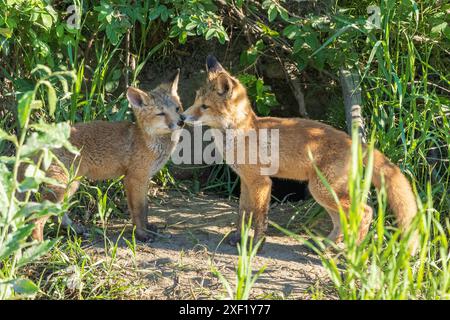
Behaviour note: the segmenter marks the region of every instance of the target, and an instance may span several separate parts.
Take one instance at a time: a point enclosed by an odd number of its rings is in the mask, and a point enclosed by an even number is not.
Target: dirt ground
[[[121,267],[130,269],[136,264],[140,274],[139,284],[142,288],[140,295],[140,299],[210,299],[225,298],[226,294],[221,281],[211,273],[212,265],[220,271],[233,287],[235,283],[235,272],[238,259],[237,250],[223,241],[226,234],[232,230],[237,216],[238,202],[214,195],[192,195],[175,190],[151,198],[149,220],[167,228],[162,233],[171,238],[159,238],[153,243],[138,243],[134,262],[131,251],[124,241],[120,240],[117,254],[118,258],[116,262]],[[266,265],[265,271],[256,282],[250,298],[287,299],[310,299],[318,296],[316,288],[320,287],[321,295],[329,283],[329,279],[321,264],[319,257],[309,251],[296,241],[271,227],[264,248],[264,252],[255,258],[253,268],[254,272]],[[284,226],[293,213],[292,205],[278,204],[270,211],[270,220]],[[123,235],[130,240],[131,227],[128,220],[113,219],[108,225],[108,235],[114,240],[125,226],[129,226]],[[103,255],[103,241],[98,241],[87,251],[93,254]]]

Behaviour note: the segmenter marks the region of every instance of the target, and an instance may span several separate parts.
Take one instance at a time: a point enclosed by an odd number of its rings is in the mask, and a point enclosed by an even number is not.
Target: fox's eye
[[[179,112],[180,111],[180,107],[177,107],[176,110],[176,112]]]
[[[163,112],[159,113],[158,112],[157,116],[163,116],[166,114]]]
[[[203,104],[201,107],[201,109],[205,110],[209,108],[209,107]]]

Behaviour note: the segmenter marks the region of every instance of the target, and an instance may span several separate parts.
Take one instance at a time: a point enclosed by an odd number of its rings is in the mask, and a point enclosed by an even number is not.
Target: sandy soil
[[[218,269],[233,286],[235,282],[235,271],[238,259],[237,250],[229,245],[223,240],[227,233],[232,231],[237,214],[238,204],[236,200],[231,200],[213,195],[191,195],[174,190],[150,198],[150,221],[167,228],[162,232],[171,238],[159,238],[153,243],[138,243],[134,260],[131,251],[123,240],[119,240],[118,257],[117,262],[120,267],[132,269],[136,265],[140,275],[138,283],[142,288],[140,295],[141,299],[210,299],[227,297],[221,281],[211,273],[212,266]],[[328,282],[328,277],[322,266],[318,256],[310,252],[295,240],[283,234],[274,228],[270,228],[263,252],[254,259],[254,272],[265,265],[267,267],[252,290],[251,298],[290,299],[312,299],[316,292],[315,288],[320,287],[322,293]],[[293,213],[292,205],[278,204],[270,211],[270,220],[284,226]],[[108,234],[111,239],[116,239],[121,230],[128,225],[123,237],[130,239],[131,227],[128,220],[114,219],[108,224]],[[103,255],[103,241],[93,242],[87,252]]]

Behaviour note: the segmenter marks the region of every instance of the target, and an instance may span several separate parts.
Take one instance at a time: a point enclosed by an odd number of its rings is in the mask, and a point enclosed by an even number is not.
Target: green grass
[[[118,261],[116,254],[120,237],[114,243],[109,240],[104,242],[104,247],[100,246],[105,255],[92,254],[92,243],[87,243],[79,238],[69,234],[68,237],[60,238],[55,245],[50,254],[46,255],[44,260],[33,265],[29,270],[38,278],[39,292],[36,296],[37,299],[84,299],[137,299],[143,287],[140,280],[140,275],[136,266],[132,264],[127,267]]]
[[[81,29],[69,30],[66,26],[65,8],[48,6],[45,1],[11,3],[0,0],[0,101],[6,97],[14,99],[18,113],[1,110],[0,134],[0,298],[68,298],[87,299],[139,297],[139,284],[124,284],[124,271],[117,263],[117,242],[107,238],[110,218],[125,218],[126,200],[120,179],[92,185],[84,181],[79,191],[71,200],[58,205],[39,203],[38,185],[45,182],[36,168],[25,181],[16,181],[19,163],[32,161],[28,151],[39,148],[47,152],[37,160],[43,164],[51,160],[51,149],[67,143],[67,126],[60,123],[99,120],[117,121],[133,119],[123,93],[128,84],[138,85],[145,65],[159,60],[177,64],[173,50],[189,50],[190,46],[218,45],[227,41],[232,29],[226,20],[216,19],[222,13],[208,1],[174,1],[164,7],[154,1],[142,1],[134,9],[122,0],[111,1],[121,18],[99,1],[82,1]],[[380,29],[367,28],[367,7],[373,2],[349,0],[326,6],[319,2],[317,10],[292,12],[283,7],[287,3],[263,1],[261,6],[250,6],[245,2],[228,3],[230,11],[236,8],[248,16],[262,31],[254,36],[255,43],[246,43],[236,74],[246,74],[251,79],[260,79],[260,75],[251,71],[265,59],[285,58],[297,65],[306,82],[304,87],[323,86],[336,87],[336,71],[343,66],[360,73],[364,118],[374,146],[396,163],[414,185],[420,214],[415,223],[421,234],[421,247],[417,256],[411,258],[406,252],[406,239],[401,237],[387,209],[384,192],[368,192],[369,170],[356,165],[351,175],[352,209],[341,219],[345,226],[344,249],[333,255],[319,251],[323,264],[328,271],[335,294],[342,299],[449,299],[449,262],[450,206],[449,187],[450,172],[449,75],[450,27],[445,19],[449,4],[432,0],[414,1],[380,0]],[[31,218],[44,214],[59,215],[69,209],[92,228],[91,242],[100,237],[104,258],[91,254],[86,243],[71,235],[37,244],[28,240]],[[231,196],[238,186],[239,180],[225,164],[212,167],[206,182],[202,184],[199,177],[204,167],[196,167],[193,181],[186,183],[176,180],[166,166],[154,179],[161,188],[176,188],[190,193],[215,192]],[[251,296],[253,250],[244,245],[240,252],[235,287],[224,281],[228,297],[245,298]],[[296,206],[286,232],[315,226],[320,210],[317,204],[309,200]],[[353,240],[361,204],[368,202],[376,207],[375,220],[363,245],[357,246]],[[336,127],[344,127],[342,110],[330,106],[325,117]],[[132,274],[138,272],[135,265],[136,243],[133,237],[124,240],[133,258]],[[322,299],[328,290],[318,285],[311,289],[313,297]],[[56,226],[49,223],[48,233],[51,237],[65,234]],[[27,192],[24,202],[14,196],[19,187]],[[262,102],[270,93],[266,89],[253,95]],[[270,108],[263,107],[264,114],[279,107],[265,99]],[[235,32],[230,45],[240,41]],[[359,154],[355,145],[354,160],[358,163]],[[135,66],[126,65],[127,54]],[[127,29],[131,40],[127,45]]]
[[[363,155],[355,129],[353,137],[352,158],[353,165],[350,170],[349,190],[352,204],[348,212],[344,212],[340,206],[340,216],[343,235],[343,246],[338,246],[311,233],[316,244],[305,243],[320,256],[323,266],[329,275],[338,297],[345,300],[352,299],[358,300],[365,299],[387,300],[392,299],[450,299],[450,258],[448,242],[450,227],[450,221],[448,217],[439,220],[440,214],[433,205],[430,184],[425,203],[418,196],[419,211],[410,230],[418,230],[420,235],[420,246],[417,254],[412,256],[409,251],[409,242],[412,232],[402,236],[399,229],[387,225],[387,205],[384,187],[376,194],[377,209],[372,228],[360,244],[357,243],[359,227],[364,206],[368,203],[372,170],[370,165],[373,152],[373,135],[367,152],[368,164],[365,170],[362,164]],[[296,234],[272,222],[273,226],[304,243]],[[317,168],[315,169],[324,184],[333,195],[335,193]],[[338,254],[330,254],[330,247]],[[335,201],[339,206],[339,200],[335,194]]]
[[[252,288],[259,277],[265,270],[266,266],[262,267],[254,273],[253,268],[253,260],[256,256],[260,247],[261,247],[264,239],[260,239],[258,243],[254,244],[253,238],[250,234],[252,217],[251,213],[248,223],[245,223],[245,214],[242,220],[242,224],[240,229],[241,233],[241,242],[237,245],[238,255],[238,260],[235,275],[235,281],[234,285],[230,284],[230,281],[224,277],[211,261],[211,265],[212,273],[218,278],[219,278],[227,294],[227,299],[238,300],[249,300]]]

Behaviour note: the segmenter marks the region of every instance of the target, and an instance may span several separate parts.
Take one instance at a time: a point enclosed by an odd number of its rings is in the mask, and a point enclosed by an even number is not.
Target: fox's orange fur
[[[123,181],[126,192],[129,210],[133,223],[136,227],[136,237],[141,240],[146,241],[153,235],[147,230],[155,228],[147,223],[148,208],[147,203],[148,181],[165,164],[177,143],[177,139],[172,140],[172,133],[176,130],[180,130],[183,123],[180,113],[182,107],[177,93],[178,73],[169,82],[165,82],[155,89],[148,93],[132,87],[127,89],[127,96],[136,118],[136,123],[126,122],[112,122],[98,121],[75,124],[71,129],[70,142],[80,150],[80,156],[76,157],[64,148],[53,151],[66,168],[73,167],[76,171],[76,176],[96,180],[101,180],[125,176]],[[58,164],[53,163],[47,171],[47,176],[55,179],[67,187],[60,187],[53,185],[49,185],[43,195],[44,199],[57,202],[62,201],[65,195],[70,196],[77,190],[79,183],[77,179],[69,183],[67,174]],[[43,229],[47,216],[35,221],[36,227],[33,232],[33,238],[43,240]],[[66,214],[63,218],[63,224],[67,226],[72,224]],[[72,225],[77,232],[83,231],[81,226]]]
[[[309,149],[317,166],[336,193],[343,208],[348,209],[350,205],[348,190],[348,176],[351,159],[351,139],[347,134],[332,127],[316,121],[294,118],[257,117],[253,111],[244,86],[221,66],[214,57],[209,56],[207,60],[208,79],[205,85],[199,89],[194,104],[184,114],[187,123],[200,122],[204,125],[223,130],[227,129],[256,130],[264,128],[279,129],[279,171],[273,177],[306,181],[313,197],[329,214],[334,226],[328,237],[337,243],[342,237],[338,207],[333,197],[320,180],[308,155]],[[260,174],[261,165],[235,164],[231,166],[241,178],[240,212],[237,226],[240,226],[243,213],[253,213],[255,233],[255,239],[262,237],[267,228],[268,222],[267,217],[271,193],[271,178]],[[398,167],[393,164],[380,152],[375,149],[374,158],[374,172],[372,182],[379,189],[381,185],[381,176],[384,175],[390,207],[395,214],[400,227],[406,231],[417,212],[416,202],[410,184]],[[372,218],[372,208],[366,205],[360,226],[359,241],[367,234]],[[239,232],[230,238],[232,243],[239,241]],[[413,238],[412,251],[417,244],[417,239]]]

